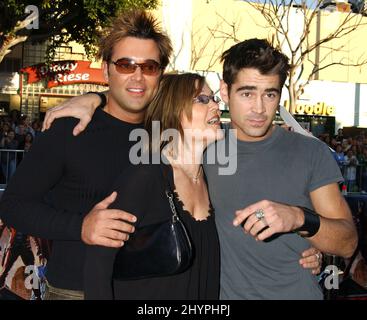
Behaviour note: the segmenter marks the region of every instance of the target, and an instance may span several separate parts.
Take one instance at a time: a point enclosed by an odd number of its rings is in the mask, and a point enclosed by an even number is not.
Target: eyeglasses
[[[208,104],[210,101],[211,100],[216,103],[222,102],[221,101],[221,100],[218,96],[212,95],[209,96],[207,95],[202,94],[198,96],[192,100],[197,103]]]
[[[119,73],[124,74],[133,74],[139,66],[141,70],[144,75],[146,75],[155,76],[159,74],[161,69],[161,65],[157,62],[154,60],[146,60],[146,61],[142,63],[138,63],[131,59],[127,58],[122,58],[115,61],[111,61],[116,67],[116,69]]]

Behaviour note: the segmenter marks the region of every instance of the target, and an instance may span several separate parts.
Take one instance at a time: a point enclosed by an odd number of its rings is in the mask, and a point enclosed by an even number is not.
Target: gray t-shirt
[[[269,200],[287,204],[313,208],[310,199],[310,192],[320,187],[343,180],[341,173],[327,146],[319,140],[307,137],[276,127],[270,137],[260,142],[246,142],[237,140],[226,126],[225,138],[208,148],[217,148],[218,155],[228,150],[228,144],[232,144],[230,150],[238,150],[229,155],[230,161],[237,161],[237,169],[234,175],[218,175],[219,164],[204,164],[209,187],[210,196],[215,212],[221,248],[221,299],[322,299],[322,293],[316,278],[309,269],[305,269],[298,263],[303,251],[311,246],[309,242],[295,233],[279,234],[269,241],[257,241],[251,236],[244,233],[242,228],[233,226],[235,211],[262,200]]]

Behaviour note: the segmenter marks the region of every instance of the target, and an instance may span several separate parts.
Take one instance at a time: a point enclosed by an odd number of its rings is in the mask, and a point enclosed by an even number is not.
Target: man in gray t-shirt
[[[273,133],[264,140],[253,142],[237,140],[227,125],[225,131],[226,135],[225,140],[218,142],[216,147],[219,154],[224,154],[226,145],[231,145],[229,149],[238,151],[229,155],[228,162],[237,162],[237,169],[235,175],[219,175],[218,170],[221,166],[217,164],[205,166],[211,200],[215,210],[217,226],[221,245],[221,299],[321,299],[322,295],[315,276],[309,270],[302,268],[298,261],[302,252],[310,246],[309,242],[296,233],[286,233],[276,236],[269,241],[256,241],[252,236],[244,234],[241,228],[233,226],[234,212],[264,199],[292,205],[312,208],[310,192],[324,185],[342,180],[340,172],[326,145],[317,140],[287,131],[279,127],[275,127]],[[208,148],[215,148],[214,144]]]
[[[229,107],[232,121],[230,126],[225,128],[225,139],[207,149],[207,161],[215,147],[218,155],[224,155],[229,149],[229,167],[234,163],[238,166],[233,175],[220,174],[220,165],[218,161],[214,164],[205,164],[205,170],[208,181],[210,197],[214,207],[221,247],[221,299],[322,299],[322,293],[319,288],[315,277],[307,270],[302,268],[298,262],[300,254],[311,245],[322,251],[346,257],[351,256],[356,246],[357,238],[350,211],[338,188],[337,182],[343,180],[340,172],[326,145],[317,140],[284,130],[272,124],[279,103],[281,92],[289,69],[288,58],[273,48],[265,40],[251,39],[235,45],[225,52],[221,58],[224,62],[223,81],[221,85],[221,96]],[[320,215],[315,214],[298,206],[316,210]]]

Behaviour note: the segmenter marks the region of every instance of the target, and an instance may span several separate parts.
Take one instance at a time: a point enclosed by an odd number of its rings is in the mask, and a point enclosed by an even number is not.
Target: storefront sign
[[[58,61],[51,64],[52,65],[39,64],[21,69],[21,72],[28,74],[28,84],[35,83],[44,80],[47,82],[47,88],[50,88],[62,85],[66,85],[80,83],[107,84],[103,75],[102,69],[94,68],[90,68],[91,61]]]
[[[297,104],[294,111],[294,114],[304,115],[308,115],[329,116],[335,116],[335,107],[330,105],[328,105],[324,102],[317,102],[319,103],[313,105],[309,104]],[[284,104],[287,110],[289,110],[289,101],[285,100]]]

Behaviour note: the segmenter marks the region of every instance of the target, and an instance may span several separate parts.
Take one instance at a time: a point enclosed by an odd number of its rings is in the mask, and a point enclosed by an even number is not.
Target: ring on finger
[[[257,209],[254,214],[255,214],[255,216],[257,219],[259,221],[263,219],[264,219],[265,215],[264,211],[262,210],[264,209]]]

